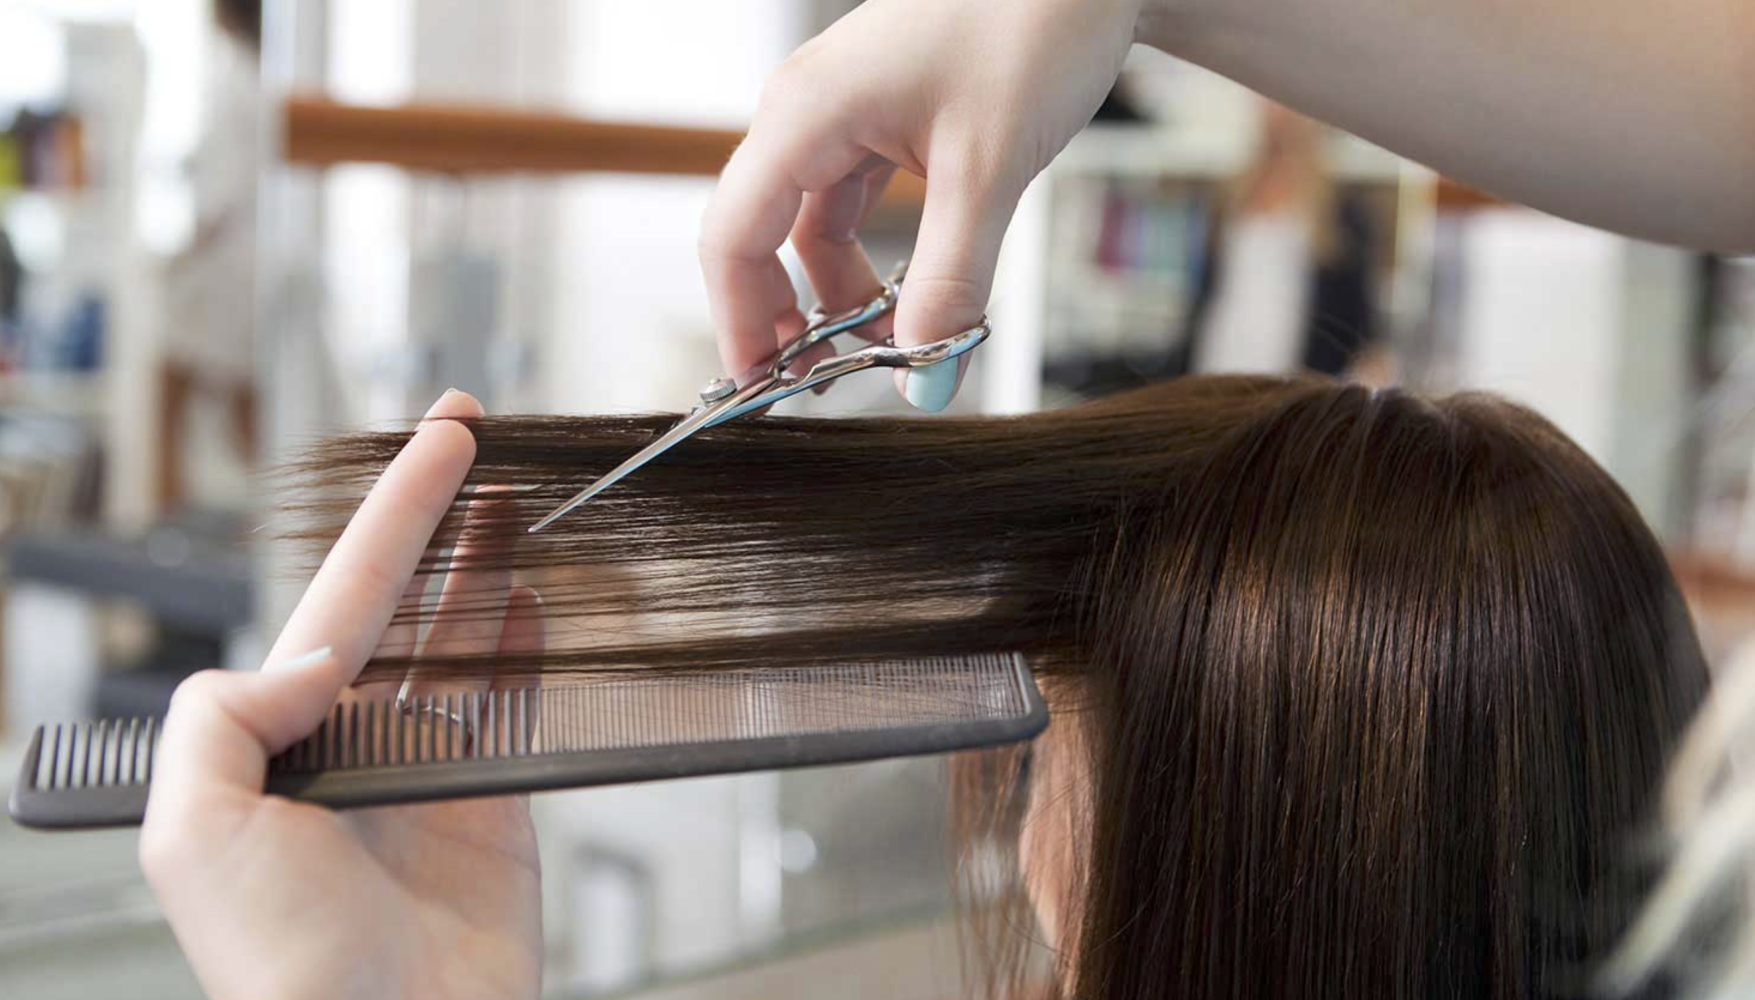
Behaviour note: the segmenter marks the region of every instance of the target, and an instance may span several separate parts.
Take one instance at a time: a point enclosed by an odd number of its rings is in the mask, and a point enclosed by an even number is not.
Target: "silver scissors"
[[[946,338],[916,347],[896,348],[889,340],[817,362],[804,376],[789,375],[785,370],[812,346],[865,325],[894,310],[906,269],[905,261],[894,270],[878,294],[864,304],[831,315],[814,309],[804,330],[771,358],[761,375],[741,387],[725,376],[713,379],[700,392],[700,401],[684,418],[650,444],[547,514],[527,530],[535,534],[695,433],[775,403],[803,391],[850,374],[873,368],[918,368],[949,361],[973,349],[987,338],[992,330],[985,316],[974,326]]]

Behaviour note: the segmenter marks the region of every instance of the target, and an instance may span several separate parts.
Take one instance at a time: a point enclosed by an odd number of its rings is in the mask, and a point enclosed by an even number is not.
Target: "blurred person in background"
[[[1375,244],[1367,210],[1357,197],[1337,186],[1324,161],[1324,126],[1275,102],[1261,101],[1260,138],[1251,161],[1223,187],[1212,221],[1180,344],[1189,361],[1177,369],[1205,373],[1294,373],[1303,369],[1337,377],[1347,373],[1379,337],[1372,269]]]
[[[206,121],[189,166],[195,201],[195,231],[188,246],[166,265],[167,323],[163,336],[165,355],[160,378],[160,439],[163,448],[158,480],[159,509],[234,505],[244,494],[244,478],[255,455],[257,401],[253,366],[258,152],[260,0],[214,0],[214,48],[206,85]]]

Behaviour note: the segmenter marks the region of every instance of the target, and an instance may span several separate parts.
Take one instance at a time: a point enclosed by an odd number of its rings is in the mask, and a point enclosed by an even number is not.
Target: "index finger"
[[[223,795],[245,803],[259,796],[268,757],[315,728],[366,661],[393,613],[441,518],[447,512],[475,456],[474,438],[466,428],[447,419],[480,415],[480,405],[468,395],[451,391],[434,404],[425,423],[383,473],[323,563],[269,655],[265,674],[232,674],[209,670],[180,684],[167,719],[146,819],[155,844],[164,840],[155,831],[180,828],[174,819]]]
[[[467,394],[451,390],[432,406],[419,430],[385,470],[323,562],[270,652],[265,669],[272,670],[278,662],[323,647],[333,647],[336,693],[358,675],[388,624],[441,519],[449,510],[475,457],[475,441],[469,430],[454,419],[480,416],[482,406]]]
[[[786,239],[802,204],[803,192],[756,140],[745,140],[728,160],[702,222],[699,255],[722,362],[734,379],[766,360],[777,349],[776,324],[783,315],[796,309],[796,297],[777,252]]]
[[[722,359],[729,374],[740,380],[751,368],[768,360],[777,348],[777,328],[797,313],[797,295],[777,253],[792,230],[806,193],[826,189],[858,167],[867,153],[847,139],[819,133],[805,119],[768,117],[760,119],[726,165],[702,222],[699,254]]]

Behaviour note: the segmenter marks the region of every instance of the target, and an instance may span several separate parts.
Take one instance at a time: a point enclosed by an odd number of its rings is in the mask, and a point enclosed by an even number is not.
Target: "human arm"
[[[1001,238],[1024,188],[1090,119],[1136,39],[1182,56],[1474,185],[1538,208],[1638,236],[1730,251],[1755,249],[1755,5],[1742,0],[1699,0],[1663,5],[1627,0],[919,0],[868,0],[793,54],[769,79],[747,138],[726,167],[701,229],[700,255],[723,361],[734,376],[760,361],[804,325],[792,286],[775,252],[789,237],[819,298],[831,310],[861,302],[878,283],[855,232],[895,168],[927,178],[924,213],[893,331],[898,344],[918,344],[954,333],[980,317],[991,291]],[[941,406],[947,393],[921,394]]]
[[[1494,194],[1575,220],[1649,239],[1729,252],[1755,252],[1755,6],[1743,0],[1695,0],[1674,4],[1619,0],[1149,0],[1139,22],[1139,40],[1230,77],[1260,92]]]

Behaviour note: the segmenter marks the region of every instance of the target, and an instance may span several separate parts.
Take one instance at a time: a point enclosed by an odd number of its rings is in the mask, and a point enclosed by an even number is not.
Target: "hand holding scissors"
[[[742,415],[758,411],[798,393],[854,373],[874,368],[917,369],[952,361],[982,343],[992,330],[985,316],[976,325],[944,339],[912,347],[898,347],[887,341],[816,362],[802,375],[789,374],[787,369],[811,347],[860,328],[895,309],[907,264],[897,266],[878,294],[862,305],[831,314],[814,311],[805,329],[758,369],[759,374],[742,386],[726,377],[714,378],[701,390],[699,403],[679,422],[653,442],[578,493],[527,529],[534,534],[697,432]]]

